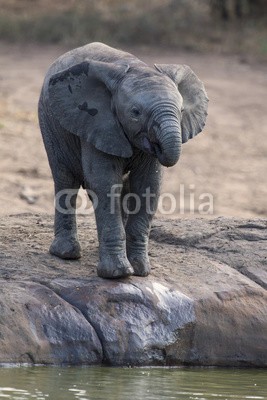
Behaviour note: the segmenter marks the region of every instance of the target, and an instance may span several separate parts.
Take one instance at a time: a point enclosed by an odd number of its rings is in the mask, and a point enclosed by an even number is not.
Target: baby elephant
[[[49,252],[64,259],[76,259],[80,257],[80,246],[77,238],[75,208],[77,194],[81,185],[86,189],[94,204],[99,244],[99,254],[98,275],[104,278],[117,278],[132,275],[147,276],[151,270],[148,255],[148,239],[152,218],[156,211],[161,179],[161,166],[174,166],[179,158],[182,144],[199,133],[203,128],[206,120],[208,99],[203,84],[187,65],[159,65],[149,66],[131,54],[110,47],[100,43],[92,43],[66,53],[55,61],[49,69],[45,78],[39,101],[39,122],[55,185],[56,204],[55,215],[55,236]]]

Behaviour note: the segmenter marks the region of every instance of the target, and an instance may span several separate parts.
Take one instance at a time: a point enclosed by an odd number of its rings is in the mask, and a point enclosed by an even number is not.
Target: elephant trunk
[[[176,114],[172,113],[171,114],[169,109],[167,113],[162,112],[155,118],[153,120],[152,126],[150,130],[151,134],[150,140],[153,144],[154,150],[159,161],[163,166],[170,167],[176,164],[180,157],[182,140],[181,133],[181,127],[179,119]]]

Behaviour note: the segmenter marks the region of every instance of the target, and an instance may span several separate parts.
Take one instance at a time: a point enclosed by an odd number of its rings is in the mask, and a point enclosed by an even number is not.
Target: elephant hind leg
[[[49,250],[50,254],[54,255],[60,258],[65,259],[73,260],[78,259],[81,257],[81,248],[79,243],[77,239],[72,236],[69,236],[65,234],[64,236],[60,235],[55,236],[52,242]]]
[[[77,195],[83,176],[81,164],[80,143],[78,138],[74,135],[63,130],[53,116],[51,110],[44,105],[41,97],[39,105],[39,115],[40,127],[49,162],[55,185],[55,222],[54,227],[55,233],[55,237],[50,247],[50,253],[64,259],[75,259],[80,258],[81,254],[80,246],[77,238],[76,217],[75,211]]]
[[[76,203],[78,191],[80,186],[79,182],[75,181],[68,184],[71,180],[67,179],[62,180],[62,175],[60,180],[57,176],[55,180],[55,219],[54,226],[55,236],[50,248],[50,253],[64,259],[77,259],[81,257],[81,250],[77,235],[76,216]],[[68,177],[65,172],[65,178]]]

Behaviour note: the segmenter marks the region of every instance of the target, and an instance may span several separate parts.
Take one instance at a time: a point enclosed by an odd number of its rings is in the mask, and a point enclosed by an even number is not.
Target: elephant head
[[[50,78],[49,85],[49,92],[50,102],[54,115],[59,121],[62,127],[94,145],[97,149],[112,155],[128,158],[133,154],[134,146],[152,155],[156,156],[161,164],[167,166],[172,166],[178,161],[181,149],[181,144],[198,134],[203,129],[207,113],[207,106],[208,100],[203,84],[188,66],[176,65],[156,65],[152,68],[141,63],[128,65],[121,62],[109,63],[98,61],[85,61],[55,75]]]

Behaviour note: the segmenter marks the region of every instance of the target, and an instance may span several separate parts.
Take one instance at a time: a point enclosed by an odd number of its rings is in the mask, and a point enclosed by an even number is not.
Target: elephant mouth
[[[143,147],[144,151],[156,157],[158,157],[162,155],[162,151],[160,146],[158,142],[154,142],[150,141],[147,137],[144,137],[143,140]]]

